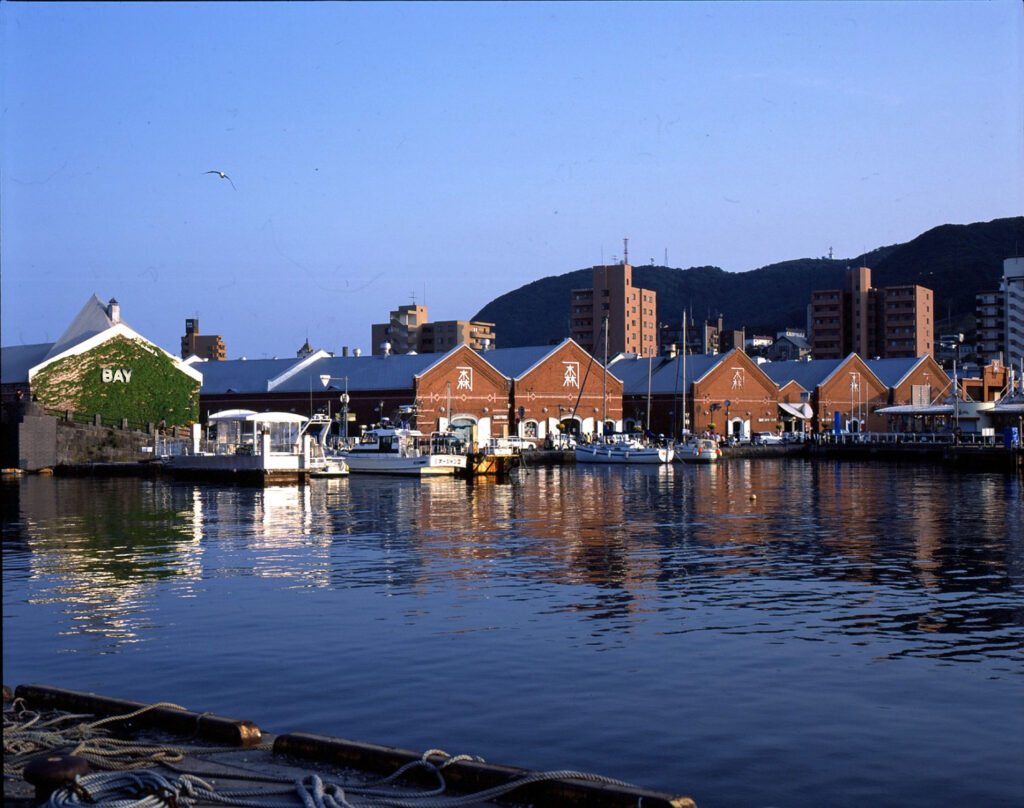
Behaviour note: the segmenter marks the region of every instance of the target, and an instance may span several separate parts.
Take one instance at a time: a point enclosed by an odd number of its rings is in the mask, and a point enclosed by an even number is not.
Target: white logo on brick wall
[[[565,369],[563,379],[563,387],[572,387],[579,388],[579,362],[563,362]]]
[[[458,390],[465,390],[472,391],[473,387],[473,369],[470,367],[457,367],[458,374],[457,387]]]
[[[744,374],[744,370],[742,367],[734,368],[731,386],[733,390],[743,390],[745,378]]]

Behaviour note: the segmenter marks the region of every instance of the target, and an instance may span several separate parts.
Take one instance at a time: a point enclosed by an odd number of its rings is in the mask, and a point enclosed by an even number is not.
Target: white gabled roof
[[[41,361],[28,370],[29,381],[42,369],[55,361],[87,352],[117,336],[141,342],[168,357],[180,371],[201,383],[203,378],[201,373],[147,339],[122,321],[115,323],[107,313],[108,306],[94,294],[60,337],[49,349]]]
[[[322,359],[330,358],[330,354],[321,349],[307,355],[299,361],[287,368],[284,372],[273,378],[267,380],[267,390],[271,391],[285,382],[297,373]],[[308,346],[308,338],[305,345]]]
[[[83,341],[105,331],[115,324],[106,311],[109,305],[93,294],[62,334],[51,347],[45,358],[50,359],[65,353],[69,349]]]

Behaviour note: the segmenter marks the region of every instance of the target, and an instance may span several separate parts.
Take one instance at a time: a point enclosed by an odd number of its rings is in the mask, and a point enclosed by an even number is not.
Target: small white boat
[[[576,463],[663,464],[671,462],[674,454],[671,448],[645,446],[631,439],[620,439],[575,446]]]
[[[329,455],[324,457],[323,465],[313,469],[308,476],[315,478],[333,478],[347,476],[349,475],[349,468],[343,457],[339,456],[331,456]]]
[[[351,472],[424,476],[451,475],[467,466],[467,457],[448,437],[438,434],[427,436],[417,430],[381,426],[365,431],[356,444],[340,452]]]
[[[695,463],[713,463],[718,461],[723,453],[715,440],[698,438],[676,447],[676,459],[682,462]]]

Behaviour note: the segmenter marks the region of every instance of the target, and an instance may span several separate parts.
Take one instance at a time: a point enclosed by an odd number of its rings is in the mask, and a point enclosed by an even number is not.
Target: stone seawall
[[[152,459],[153,454],[142,451],[144,447],[153,447],[154,436],[145,432],[123,430],[105,426],[84,425],[55,420],[57,424],[56,433],[56,466],[73,466],[95,463],[129,463]]]
[[[14,468],[30,472],[67,467],[79,467],[97,464],[133,464],[153,459],[154,453],[143,449],[154,447],[157,431],[151,424],[147,429],[129,429],[126,422],[115,425],[77,423],[69,417],[58,417],[47,413],[35,403],[26,402],[17,406],[5,406],[2,428],[2,452],[3,468]]]

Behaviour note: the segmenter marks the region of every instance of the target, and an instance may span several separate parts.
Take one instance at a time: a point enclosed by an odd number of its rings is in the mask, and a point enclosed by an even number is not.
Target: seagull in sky
[[[211,170],[203,173],[210,174],[214,174],[218,175],[221,179],[227,179],[231,184],[233,189],[237,191],[230,177],[221,171],[215,170]]]

